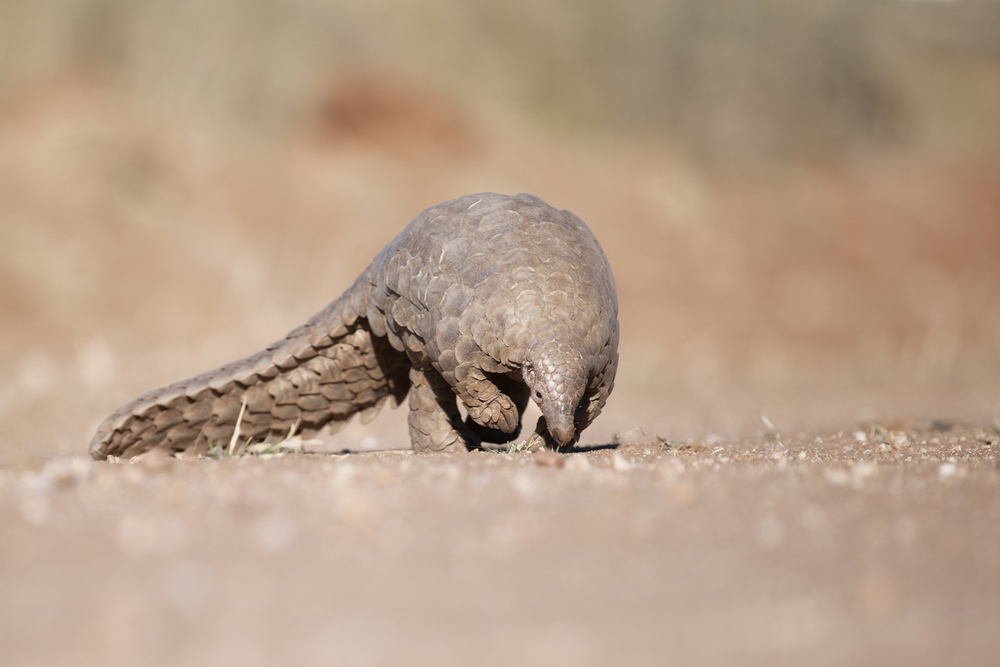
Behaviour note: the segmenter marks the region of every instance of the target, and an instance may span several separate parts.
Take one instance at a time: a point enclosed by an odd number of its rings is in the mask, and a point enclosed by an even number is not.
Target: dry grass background
[[[710,664],[981,664],[997,652],[997,440],[989,425],[1000,416],[1000,9],[996,2],[718,0],[325,2],[313,0],[0,0],[0,662],[15,664],[663,664],[665,659]],[[583,217],[601,240],[615,272],[621,305],[621,368],[608,409],[583,440],[600,445],[627,431],[627,447],[574,455],[563,470],[536,467],[528,455],[287,457],[93,464],[78,459],[100,419],[136,394],[261,349],[333,299],[400,228],[427,205],[481,190],[534,193]],[[346,427],[328,449],[406,446],[402,411],[387,412],[370,425]],[[758,409],[781,430],[763,435]]]
[[[97,419],[136,393],[248,353],[280,336],[338,294],[396,231],[426,206],[473,191],[531,192],[581,215],[596,230],[616,271],[623,313],[622,368],[612,417],[590,435],[599,440],[640,423],[673,437],[752,429],[756,406],[797,427],[919,413],[986,421],[1000,395],[1000,168],[1000,14],[993,3],[641,3],[363,3],[21,2],[7,0],[0,4],[0,392],[3,458],[80,451]]]

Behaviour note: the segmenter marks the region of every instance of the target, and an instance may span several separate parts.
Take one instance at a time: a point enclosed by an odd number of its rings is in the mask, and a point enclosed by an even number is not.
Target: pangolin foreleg
[[[469,375],[479,375],[483,379],[477,383],[484,388],[477,391],[466,406],[469,414],[465,421],[466,427],[482,442],[498,444],[510,442],[518,438],[522,428],[522,418],[530,397],[530,390],[524,383],[505,375],[479,372]]]
[[[409,406],[408,427],[413,449],[419,451],[453,452],[467,450],[478,444],[477,440],[462,422],[462,418],[457,406],[455,394],[444,378],[435,369],[428,367],[424,369],[414,366],[410,369],[409,376],[412,387],[409,398]]]

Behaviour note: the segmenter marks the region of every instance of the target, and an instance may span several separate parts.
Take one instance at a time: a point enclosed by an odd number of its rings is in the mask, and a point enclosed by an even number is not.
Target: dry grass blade
[[[626,438],[637,431],[641,433],[648,443],[649,442],[649,438],[641,427],[636,427],[622,433],[615,433],[612,439],[612,444],[618,446],[632,442],[625,439]]]
[[[241,423],[246,410],[247,402],[246,398],[244,396],[232,437],[229,444],[228,452],[231,457],[237,454],[235,450],[240,434],[241,436]]]
[[[655,435],[651,438],[645,433],[642,427],[636,427],[622,433],[616,433],[612,439],[612,444],[616,446],[629,445],[636,445],[657,446],[664,449],[677,450],[690,450],[699,451],[705,447],[698,443],[694,443],[679,441],[674,441],[660,435]],[[642,434],[644,441],[626,439],[632,434],[637,431]]]
[[[766,430],[763,436],[767,439],[776,441],[780,439],[780,433],[778,428],[758,409],[758,417],[761,423],[765,426]]]

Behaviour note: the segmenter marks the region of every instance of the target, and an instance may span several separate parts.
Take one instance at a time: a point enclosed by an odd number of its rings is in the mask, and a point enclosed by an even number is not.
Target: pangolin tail
[[[388,397],[398,405],[409,390],[409,362],[405,354],[394,350],[385,338],[373,335],[364,316],[364,282],[361,278],[347,292],[307,322],[261,352],[194,377],[148,393],[121,407],[101,424],[88,447],[92,458],[133,457],[159,446],[170,451],[207,451],[210,446],[228,446],[239,419],[241,437],[257,440],[288,435],[293,430],[307,437],[327,425],[334,431],[359,411],[365,421],[372,418]]]

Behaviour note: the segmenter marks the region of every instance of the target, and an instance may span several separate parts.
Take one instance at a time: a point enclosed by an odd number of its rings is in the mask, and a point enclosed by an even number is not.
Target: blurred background
[[[118,405],[150,389],[244,356],[279,338],[337,296],[410,218],[431,205],[476,191],[529,192],[583,217],[601,240],[617,276],[623,330],[619,379],[607,413],[584,438],[600,442],[636,426],[672,438],[738,435],[758,428],[757,409],[785,428],[806,429],[915,416],[990,422],[1000,411],[1000,5],[994,1],[674,0],[569,1],[473,0],[322,2],[315,0],[0,0],[0,461],[83,451],[98,422]],[[402,413],[344,433],[346,446],[406,446]]]

